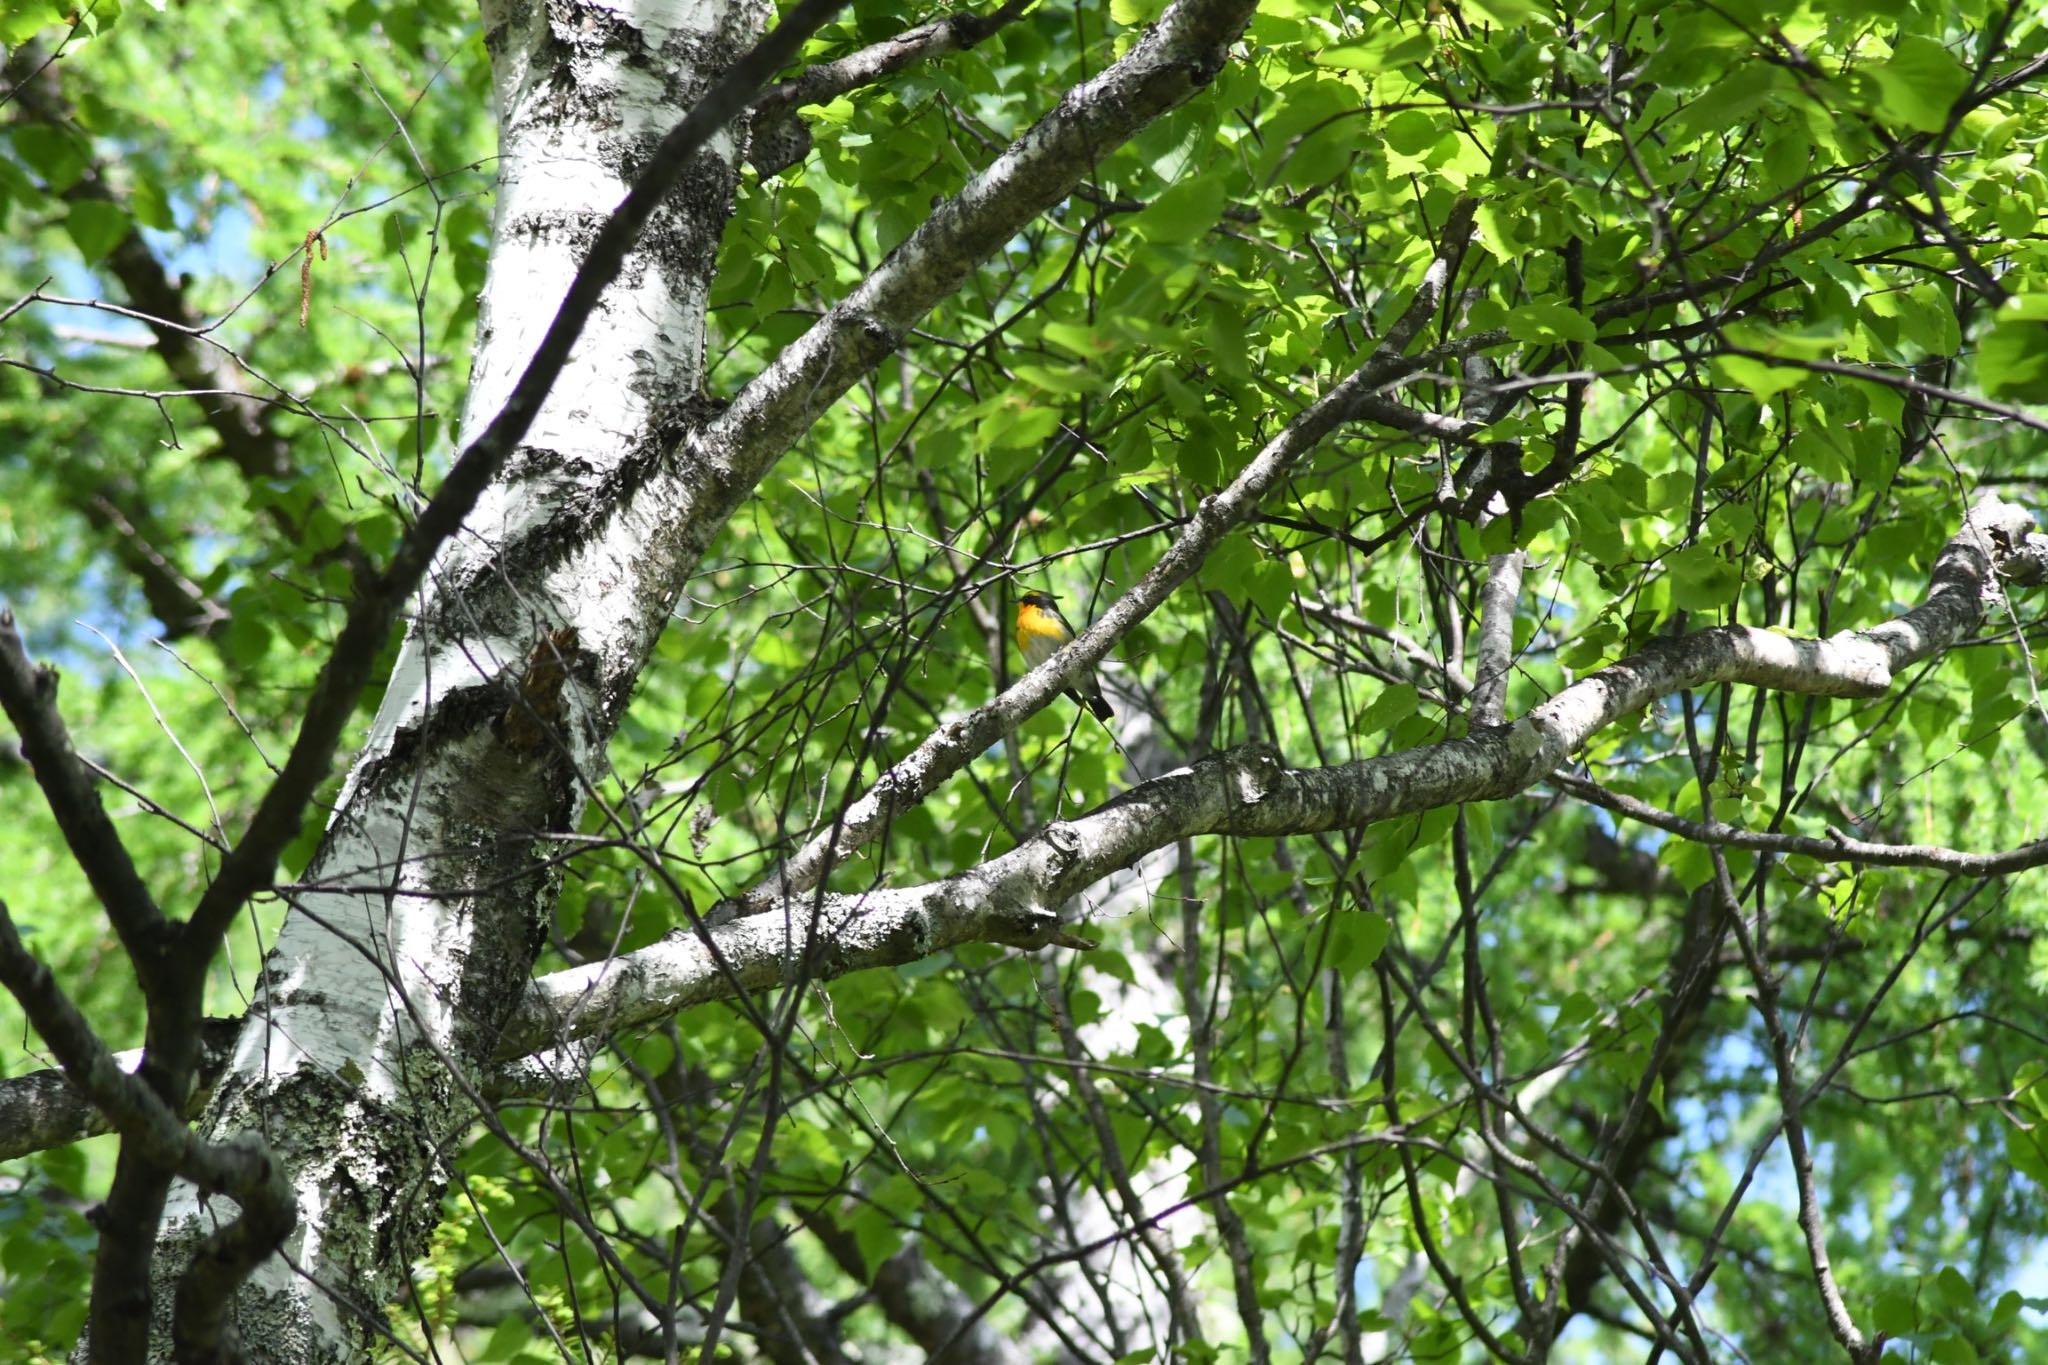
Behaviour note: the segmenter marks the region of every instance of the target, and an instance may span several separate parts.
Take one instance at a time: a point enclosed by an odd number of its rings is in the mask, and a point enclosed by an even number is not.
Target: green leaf
[[[1551,6],[1541,0],[1466,0],[1473,10],[1483,17],[1507,29],[1519,29],[1531,25],[1548,25],[1554,22]]]
[[[1846,455],[1826,433],[1807,426],[1793,438],[1788,452],[1796,463],[1829,482],[1847,482],[1852,474]]]
[[[1013,367],[1013,372],[1028,385],[1043,392],[1059,395],[1075,395],[1098,392],[1111,382],[1111,376],[1103,371],[1081,366],[1050,366],[1019,363]]]
[[[1443,130],[1434,116],[1419,110],[1407,110],[1387,121],[1382,131],[1383,139],[1395,150],[1409,156],[1419,155],[1433,147],[1442,135]]]
[[[1245,586],[1247,597],[1269,620],[1278,621],[1296,589],[1293,573],[1285,562],[1267,560],[1255,568]]]
[[[1385,687],[1355,718],[1353,732],[1363,735],[1377,734],[1390,728],[1399,721],[1416,713],[1420,706],[1419,691],[1414,685],[1401,684]]]
[[[1475,216],[1479,242],[1500,261],[1513,260],[1519,253],[1526,222],[1511,203],[1497,200],[1489,200],[1479,205]],[[1475,304],[1472,315],[1475,326],[1498,326],[1505,322],[1506,313],[1490,300],[1482,299]]]
[[[145,227],[166,231],[174,229],[176,225],[175,217],[167,198],[157,181],[146,175],[139,175],[131,190],[128,202],[136,222]]]
[[[1464,1343],[1461,1331],[1450,1322],[1441,1320],[1432,1323],[1414,1335],[1410,1343],[1410,1349],[1417,1365],[1450,1365],[1462,1356]]]
[[[1731,344],[1772,357],[1803,360],[1831,358],[1850,348],[1841,325],[1824,321],[1798,328],[1737,323],[1728,327],[1724,333]]]
[[[1767,399],[1781,392],[1799,387],[1813,378],[1813,372],[1805,369],[1774,365],[1745,356],[1719,355],[1714,358],[1714,365],[1725,381],[1748,392],[1759,399]]]
[[[1435,46],[1430,33],[1408,33],[1393,25],[1387,25],[1379,36],[1365,43],[1344,45],[1327,48],[1316,54],[1313,60],[1318,65],[1340,70],[1371,71],[1399,68],[1427,57]]]
[[[2006,1127],[2006,1157],[2012,1168],[2038,1185],[2048,1185],[2048,1129],[2038,1122],[2028,1128],[2010,1121]]]
[[[1389,937],[1390,925],[1383,915],[1376,912],[1356,910],[1341,910],[1332,913],[1328,945],[1323,964],[1330,969],[1346,975],[1371,967],[1377,960]]]
[[[1225,200],[1225,183],[1220,176],[1191,173],[1156,197],[1149,205],[1130,220],[1131,229],[1149,241],[1164,243],[1190,243],[1204,236],[1219,220]]]
[[[0,44],[11,48],[20,46],[46,26],[66,21],[67,6],[52,0],[18,0],[0,10]]]
[[[1523,342],[1594,341],[1598,336],[1597,328],[1585,315],[1565,305],[1556,303],[1536,303],[1516,308],[1508,314],[1505,325],[1510,335]]]
[[[62,193],[76,183],[89,163],[88,150],[83,140],[65,129],[30,122],[10,129],[10,137],[20,158],[43,179],[45,189],[52,194]]]
[[[2000,318],[2048,322],[2048,293],[2022,293],[2008,298],[2000,309]]]
[[[1999,320],[1978,346],[1978,372],[1986,392],[1992,397],[2028,403],[2048,403],[2048,323],[2001,311]]]
[[[1687,840],[1673,839],[1663,844],[1658,853],[1658,862],[1669,869],[1673,876],[1689,891],[1697,890],[1712,881],[1715,875],[1711,851],[1705,846]]]
[[[1211,431],[1191,432],[1176,444],[1174,452],[1175,466],[1183,478],[1198,488],[1214,488],[1222,482],[1222,462]]]
[[[1929,1348],[1929,1358],[1939,1365],[1978,1365],[1980,1356],[1968,1339],[1960,1335],[1951,1335],[1935,1340]]]
[[[1950,110],[1969,84],[1969,73],[1944,46],[1928,38],[1910,34],[1899,41],[1890,61],[1868,70],[1882,92],[1878,104],[1879,113],[1888,120],[1924,132],[1937,132],[1945,127]]]
[[[993,1172],[978,1166],[967,1166],[949,1173],[946,1180],[957,1183],[964,1191],[984,1199],[996,1199],[1008,1193],[1011,1187]]]
[[[6,213],[11,206],[37,206],[46,198],[43,192],[18,164],[4,157],[0,157],[0,224],[4,224]]]
[[[1057,407],[1035,405],[1015,395],[1006,398],[984,417],[977,430],[977,438],[985,448],[993,450],[1019,450],[1037,448],[1058,429],[1061,413]]]
[[[1814,163],[1815,153],[1813,142],[1797,125],[1777,133],[1765,147],[1763,158],[1767,182],[1776,189],[1782,190],[1788,188],[1805,177]]]
[[[272,643],[272,631],[256,610],[233,610],[220,640],[223,654],[240,667],[251,667],[260,661]]]
[[[1116,339],[1093,327],[1080,324],[1057,321],[1049,321],[1040,330],[1040,335],[1047,341],[1083,359],[1098,359],[1113,353],[1119,348]]]
[[[1778,68],[1764,61],[1750,61],[1738,65],[1730,74],[1688,105],[1678,116],[1676,124],[1689,135],[1738,127],[1773,97],[1779,86]]]
[[[1936,1287],[1944,1303],[1952,1312],[1961,1313],[1973,1309],[1977,1302],[1977,1296],[1969,1282],[1954,1266],[1942,1266],[1935,1277]]]
[[[1741,581],[1741,570],[1712,546],[1695,545],[1666,556],[1664,561],[1668,571],[1675,604],[1688,611],[1717,612],[1727,607]]]
[[[905,1237],[903,1223],[921,1207],[922,1198],[914,1183],[900,1173],[880,1182],[869,1191],[869,1199],[849,1219],[849,1226],[859,1245],[863,1261],[871,1277],[901,1248]]]
[[[1241,591],[1244,581],[1254,569],[1260,557],[1259,552],[1245,536],[1229,536],[1204,562],[1200,571],[1201,581],[1206,589],[1234,595]]]
[[[802,648],[786,636],[773,632],[764,632],[754,639],[748,655],[753,662],[771,669],[784,670],[796,667],[806,661],[809,656]]]
[[[1880,1293],[1872,1307],[1871,1325],[1876,1332],[1889,1336],[1904,1336],[1913,1332],[1917,1324],[1917,1311],[1911,1296],[1901,1289],[1891,1288]]]
[[[1565,1032],[1574,1031],[1600,1014],[1600,1005],[1584,991],[1575,991],[1560,1003],[1553,1028]]]

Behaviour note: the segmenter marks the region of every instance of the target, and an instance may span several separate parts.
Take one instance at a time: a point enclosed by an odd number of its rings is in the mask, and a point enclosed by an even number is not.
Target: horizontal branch
[[[1916,379],[1910,373],[1896,373],[1866,365],[1858,365],[1818,358],[1810,359],[1768,353],[1733,345],[1723,345],[1714,353],[1757,361],[1774,367],[1795,369],[1833,377],[1855,379],[1894,389],[1927,400],[1938,401],[1981,412],[2041,433],[2048,433],[2048,421],[2019,406],[1997,402],[1988,398]]]
[[[1804,854],[1824,861],[1916,866],[1988,877],[2048,863],[2048,842],[1982,855],[1931,847],[1882,845],[1840,837],[1764,836],[1678,818],[1573,779],[1551,778],[1557,766],[1613,720],[1673,691],[1727,681],[1808,695],[1873,696],[1898,669],[1945,648],[1974,626],[2003,566],[2042,549],[2025,510],[1986,497],[1938,558],[1926,602],[1890,622],[1817,641],[1723,626],[1668,640],[1586,677],[1500,733],[1448,741],[1329,768],[1287,769],[1270,748],[1241,748],[1147,781],[1075,820],[1054,823],[1017,848],[973,869],[927,885],[849,895],[785,896],[768,912],[699,932],[681,930],[639,952],[536,979],[495,1050],[501,1064],[574,1040],[602,1036],[737,993],[913,961],[974,941],[1031,948],[1082,943],[1061,930],[1059,908],[1068,898],[1154,849],[1197,834],[1272,837],[1356,827],[1465,801],[1508,798],[1549,777],[1574,793],[1690,839]],[[0,1161],[100,1131],[78,1093],[47,1073],[0,1082],[0,1113],[24,1116],[0,1127]]]
[[[0,1080],[0,1163],[114,1131],[112,1124],[60,1067],[39,1070]],[[240,1019],[210,1019],[203,1022],[195,1085],[182,1114],[187,1120],[200,1113],[231,1058],[233,1041],[241,1026]],[[145,1058],[141,1048],[112,1053],[113,1064],[123,1073],[135,1074]]]
[[[1028,948],[1077,943],[1060,927],[1059,907],[1093,883],[1156,849],[1198,835],[1277,837],[1351,828],[1469,801],[1510,797],[1541,781],[1612,722],[1674,692],[1726,682],[1818,696],[1877,696],[1899,671],[1946,648],[1974,627],[1997,592],[2000,564],[2032,553],[2042,541],[2025,509],[1986,496],[1938,555],[1924,602],[1879,626],[1808,640],[1740,626],[1716,627],[1661,641],[1568,687],[1500,733],[1451,740],[1341,765],[1290,770],[1268,746],[1246,746],[1142,783],[1076,819],[1054,822],[1016,848],[972,869],[924,886],[849,894],[784,893],[762,914],[702,930],[680,930],[645,950],[538,979],[499,1044],[501,1060],[560,1041],[652,1021],[689,1005],[803,979],[826,979],[868,967],[901,965],[968,942],[990,942]]]
[[[49,968],[27,950],[4,903],[0,903],[0,981],[59,1062],[71,1087],[146,1159],[187,1179],[204,1192],[231,1196],[242,1211],[208,1238],[188,1275],[207,1280],[218,1264],[231,1284],[239,1269],[273,1250],[296,1223],[297,1211],[281,1166],[271,1157],[262,1136],[252,1133],[224,1143],[203,1142],[147,1080],[123,1068],[58,984]]]
[[[1868,866],[1918,867],[1970,878],[2003,876],[2048,864],[2048,838],[1993,853],[1978,853],[1935,845],[1881,843],[1854,838],[1832,826],[1825,837],[1750,830],[1720,822],[1692,820],[1587,780],[1558,774],[1549,779],[1567,793],[1625,817],[1700,844],[1787,855],[1803,856],[1826,862]]]

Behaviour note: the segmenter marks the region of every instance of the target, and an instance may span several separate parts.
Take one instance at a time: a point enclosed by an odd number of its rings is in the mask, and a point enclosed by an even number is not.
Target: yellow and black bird
[[[1074,632],[1061,614],[1052,594],[1034,591],[1023,594],[1019,599],[1015,631],[1016,639],[1029,667],[1036,668],[1074,637]],[[1065,695],[1107,724],[1115,713],[1103,696],[1091,670],[1074,679],[1075,685],[1064,689]]]

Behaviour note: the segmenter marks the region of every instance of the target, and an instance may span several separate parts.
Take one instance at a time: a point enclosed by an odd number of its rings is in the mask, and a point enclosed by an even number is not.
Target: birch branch
[[[1669,832],[1694,843],[1813,858],[1819,861],[1867,866],[1892,866],[1925,868],[1964,878],[1999,877],[2048,864],[2048,839],[2035,840],[2009,849],[1986,853],[1922,844],[1891,844],[1858,839],[1830,825],[1825,837],[1746,829],[1723,822],[1690,819],[1585,779],[1556,773],[1549,780],[1569,794],[1627,818]]]
[[[1517,550],[1489,556],[1486,584],[1482,592],[1475,670],[1470,707],[1470,720],[1473,725],[1498,725],[1503,719],[1508,677],[1513,663],[1513,628],[1527,554]]]
[[[1177,538],[1150,570],[1069,644],[992,701],[943,726],[885,773],[822,834],[813,838],[764,881],[714,911],[713,921],[767,912],[782,897],[800,894],[820,885],[832,867],[879,836],[896,816],[920,801],[999,738],[1048,703],[1074,672],[1097,664],[1114,644],[1189,580],[1228,532],[1256,515],[1262,498],[1296,463],[1339,426],[1358,417],[1374,393],[1425,363],[1401,354],[1434,311],[1472,228],[1476,202],[1464,199],[1453,209],[1444,231],[1445,247],[1424,275],[1413,300],[1370,359],[1292,419],[1223,491],[1203,499]]]
[[[907,963],[960,944],[983,941],[1028,948],[1083,945],[1060,928],[1058,909],[1069,897],[1154,849],[1201,834],[1271,837],[1359,827],[1460,802],[1509,798],[1542,780],[1615,720],[1677,691],[1730,682],[1804,695],[1863,697],[1882,695],[1897,672],[1948,647],[1976,624],[1997,594],[1999,564],[2039,541],[2026,510],[1987,495],[1938,555],[1924,602],[1877,626],[1808,640],[1741,626],[1717,627],[1661,641],[1570,686],[1499,733],[1446,741],[1343,765],[1289,770],[1269,746],[1246,746],[1147,781],[1073,820],[1054,822],[1014,850],[946,879],[915,887],[812,896],[793,891],[771,901],[769,912],[704,930],[677,930],[662,942],[620,958],[550,975],[535,982],[498,1046],[501,1061],[558,1041],[557,1021],[574,1018],[569,1037],[626,1027],[731,993]],[[1014,696],[1036,679],[1047,694],[1058,684],[1041,668],[1004,696]]]
[[[734,994],[776,986],[801,976],[824,980],[863,968],[899,965],[972,941],[1036,948],[1082,942],[1062,934],[1056,910],[1071,895],[1152,850],[1200,833],[1271,837],[1359,826],[1460,801],[1508,798],[1544,780],[1559,780],[1572,793],[1700,842],[1794,852],[1832,862],[1921,867],[1985,877],[2048,864],[2048,840],[1997,853],[1746,832],[1715,822],[1687,821],[1553,772],[1614,719],[1674,691],[1726,681],[1808,695],[1875,696],[1894,672],[1945,648],[1976,624],[2004,566],[2039,553],[2043,542],[2024,509],[1987,497],[1938,558],[1926,602],[1890,622],[1813,641],[1739,627],[1714,628],[1664,642],[1582,679],[1499,734],[1453,740],[1335,767],[1287,770],[1267,747],[1240,749],[1164,774],[973,869],[925,886],[821,897],[814,929],[810,897],[790,896],[775,904],[783,913],[750,917],[706,931],[733,975],[725,975],[700,936],[685,930],[639,952],[538,978],[495,1051],[501,1066],[571,1039],[597,1037]],[[0,1161],[106,1130],[80,1095],[47,1072],[0,1081],[0,1113],[21,1117],[0,1127]],[[140,1054],[120,1054],[122,1069],[132,1069]]]
[[[945,201],[860,284],[744,387],[720,417],[685,442],[677,476],[697,511],[677,533],[683,542],[707,543],[770,468],[851,385],[897,348],[914,325],[1003,247],[1027,221],[1064,199],[1108,152],[1209,84],[1250,19],[1255,0],[1177,0],[1121,59],[1064,94],[1057,105],[950,199]],[[650,486],[654,498],[668,500],[675,492],[663,480]]]

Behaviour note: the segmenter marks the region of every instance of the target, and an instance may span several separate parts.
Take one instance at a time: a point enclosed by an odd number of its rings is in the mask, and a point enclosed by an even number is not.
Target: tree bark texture
[[[473,1118],[506,1020],[525,992],[555,890],[535,836],[575,827],[636,678],[695,564],[767,469],[835,399],[1030,218],[1063,198],[1099,156],[1206,85],[1251,14],[1249,0],[1187,0],[1170,8],[1125,57],[1066,96],[714,419],[701,402],[705,299],[745,140],[735,131],[714,139],[649,226],[524,439],[433,568],[368,740],[353,767],[323,841],[266,965],[256,1001],[204,1121],[209,1137],[264,1130],[290,1170],[301,1219],[286,1248],[245,1287],[236,1311],[251,1359],[300,1362],[359,1358],[438,1217],[443,1153]],[[652,144],[764,27],[767,5],[731,0],[713,5],[486,5],[502,142],[497,216],[461,442],[466,445],[503,406],[601,224]],[[182,1185],[167,1210],[157,1263],[159,1305],[213,1215]]]
[[[435,565],[375,722],[304,882],[347,888],[296,895],[204,1125],[211,1138],[262,1130],[289,1166],[301,1217],[293,1237],[245,1288],[236,1307],[244,1347],[252,1359],[301,1362],[360,1358],[438,1218],[443,1152],[474,1115],[474,1085],[503,1017],[525,988],[553,890],[532,835],[573,825],[643,655],[666,617],[663,569],[644,561],[650,526],[618,497],[617,483],[676,443],[702,381],[705,299],[743,140],[730,130],[712,141],[645,232],[517,451]],[[497,413],[549,323],[596,230],[622,196],[650,148],[764,27],[767,5],[732,3],[486,7],[502,144],[494,242],[462,432],[464,444]],[[213,1215],[180,1185],[166,1214],[155,1275],[160,1319],[177,1272]]]

